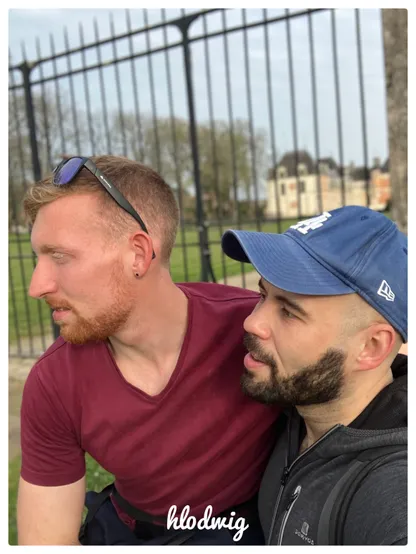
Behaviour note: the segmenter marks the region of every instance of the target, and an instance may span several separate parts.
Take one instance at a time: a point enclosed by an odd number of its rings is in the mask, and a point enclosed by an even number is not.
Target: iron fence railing
[[[164,8],[157,23],[149,23],[148,10],[133,10],[142,14],[143,25],[134,28],[131,11],[126,10],[125,31],[116,33],[113,18],[110,22],[110,36],[101,38],[99,25],[94,21],[94,40],[85,41],[85,26],[79,25],[78,46],[65,29],[63,50],[57,51],[55,38],[51,35],[48,55],[42,55],[39,39],[36,43],[36,56],[27,57],[24,47],[21,62],[9,65],[9,203],[10,225],[9,252],[9,315],[10,355],[34,357],[44,350],[57,334],[46,307],[26,296],[34,259],[21,211],[21,201],[26,186],[49,172],[62,155],[120,154],[144,162],[160,172],[175,190],[181,212],[181,225],[171,265],[175,280],[216,280],[227,283],[232,275],[241,275],[239,283],[245,287],[247,267],[227,260],[220,249],[220,236],[230,226],[281,232],[291,221],[327,210],[329,183],[338,190],[338,205],[345,205],[355,176],[346,170],[345,140],[341,78],[346,58],[351,59],[352,52],[340,52],[345,37],[339,35],[339,9],[274,10],[181,10],[179,17],[168,19]],[[357,139],[362,142],[362,173],[360,185],[365,204],[370,205],[372,189],[368,142],[369,133],[374,132],[367,122],[361,10],[349,10],[354,26],[360,112]],[[322,106],[322,79],[318,74],[323,50],[329,52],[333,62],[324,85],[333,89],[335,128],[331,139],[338,152],[328,152],[327,131],[319,128],[327,106]],[[286,133],[292,134],[291,151],[285,158],[279,150],[280,137]],[[278,166],[291,156],[295,170],[281,181]],[[293,26],[303,21],[304,55],[299,57],[299,34],[293,37]],[[308,117],[298,104],[304,87],[310,89]],[[298,129],[301,123],[309,129],[311,139],[305,149]],[[331,170],[322,162],[324,153],[334,161],[336,168]],[[325,25],[329,33],[324,46],[319,25]],[[289,109],[280,111],[284,87]],[[295,58],[307,60],[302,69],[297,68]]]

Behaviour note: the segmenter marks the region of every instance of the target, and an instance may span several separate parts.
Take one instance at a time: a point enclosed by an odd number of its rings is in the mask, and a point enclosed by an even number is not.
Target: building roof
[[[296,158],[295,151],[293,151],[284,153],[280,161],[274,169],[272,167],[268,172],[268,180],[274,180],[276,169],[280,167],[285,167],[287,172],[287,177],[292,177],[296,176]],[[349,175],[354,181],[362,181],[370,178],[370,173],[371,169],[368,169],[364,166],[356,166],[352,163],[349,165],[344,167],[344,174]],[[305,165],[308,174],[316,174],[316,165],[314,160],[306,150],[300,150],[297,154],[297,162]],[[319,158],[319,163],[327,166],[329,170],[333,175],[335,171],[338,175],[341,175],[341,169],[342,169],[332,157]],[[389,159],[388,157],[380,169],[382,173],[389,173]]]
[[[319,163],[325,164],[327,165],[329,170],[339,170],[339,166],[338,165],[332,157],[324,157],[326,158],[321,158],[319,159]]]
[[[355,167],[351,170],[350,174],[352,179],[355,181],[359,181],[366,180],[368,175],[369,180],[370,179],[369,170],[367,173],[367,170],[365,166],[358,166],[360,167]]]
[[[295,151],[285,153],[279,162],[278,167],[285,167],[287,172],[287,176],[296,176],[297,173],[296,168],[296,163],[300,164],[304,164],[308,173],[311,174],[315,172],[315,165],[314,161],[308,152],[304,150],[301,150],[296,153]]]

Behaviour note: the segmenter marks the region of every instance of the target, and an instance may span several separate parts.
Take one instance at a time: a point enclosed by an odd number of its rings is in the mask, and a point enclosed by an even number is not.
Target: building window
[[[299,184],[299,192],[301,193],[305,193],[305,181],[300,181]]]
[[[281,183],[281,194],[282,196],[285,195],[285,184],[283,183]]]
[[[286,177],[286,168],[284,167],[279,167],[279,177],[283,178]]]
[[[300,176],[305,175],[307,174],[307,170],[305,164],[303,163],[299,163],[298,166],[298,175]]]

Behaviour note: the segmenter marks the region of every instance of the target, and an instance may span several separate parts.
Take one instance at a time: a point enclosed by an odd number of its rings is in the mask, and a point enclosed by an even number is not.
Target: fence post
[[[41,179],[41,173],[36,134],[36,126],[34,116],[33,98],[31,89],[30,74],[35,64],[30,64],[25,60],[19,67],[22,73],[23,77],[25,100],[26,114],[28,126],[31,151],[34,180],[37,181]]]
[[[189,129],[190,141],[192,153],[194,178],[196,193],[196,209],[199,238],[201,267],[201,281],[208,281],[210,275],[213,282],[216,282],[211,263],[211,256],[209,246],[207,228],[207,224],[205,220],[202,197],[202,191],[200,179],[199,157],[198,140],[195,116],[194,97],[192,78],[192,64],[189,43],[189,26],[202,14],[192,14],[169,23],[178,27],[182,35],[186,84],[189,118]]]
[[[41,180],[41,171],[36,133],[36,125],[34,115],[34,109],[30,78],[30,74],[35,64],[30,64],[25,60],[19,67],[22,73],[24,89],[25,99],[26,114],[29,133],[30,145],[32,161],[33,174],[35,182]],[[52,311],[51,314],[51,323],[54,340],[58,338],[60,334],[59,328],[55,323],[52,317]]]

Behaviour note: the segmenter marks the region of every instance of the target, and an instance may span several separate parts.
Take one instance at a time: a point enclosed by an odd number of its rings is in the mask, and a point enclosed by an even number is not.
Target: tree
[[[238,120],[234,122],[232,135],[229,124],[223,121],[215,122],[213,130],[209,124],[201,124],[198,128],[201,180],[204,190],[209,199],[209,206],[210,216],[231,217],[236,221],[238,214],[240,201],[248,200],[249,209],[247,215],[250,219],[254,216],[255,205],[252,201],[255,181],[255,175],[258,185],[261,177],[265,175],[265,135],[263,131],[257,130],[254,137],[251,138],[248,121]]]
[[[54,165],[63,155],[79,153],[78,145],[85,145],[87,141],[87,135],[86,118],[80,109],[76,110],[72,109],[66,94],[61,94],[58,101],[51,89],[44,89],[41,94],[33,94],[33,100],[36,128],[36,134],[40,166],[42,175],[49,173]],[[25,100],[23,92],[12,89],[9,93],[9,217],[10,223],[23,223],[21,208],[22,200],[26,189],[34,179]],[[76,117],[77,125],[73,124]]]
[[[80,107],[72,105],[67,94],[57,95],[53,88],[44,89],[41,94],[33,92],[37,141],[42,175],[46,175],[63,155],[87,155],[107,153],[126,156],[148,165],[160,173],[176,192],[181,210],[190,215],[191,203],[195,214],[195,188],[188,120],[182,118],[160,117],[156,119],[147,114],[122,113],[114,109],[106,115],[99,111],[88,114]],[[255,205],[252,200],[255,183],[259,184],[265,175],[265,133],[258,129],[252,137],[248,121],[236,120],[232,132],[229,124],[223,121],[205,122],[199,124],[197,129],[201,183],[205,215],[209,219],[229,219],[238,220],[240,213],[240,202],[244,202],[244,217],[252,218],[255,214]],[[9,113],[9,161],[10,219],[21,223],[19,209],[25,189],[33,179],[32,159],[23,93],[12,90],[10,94]]]
[[[387,103],[389,146],[389,168],[392,191],[392,216],[402,231],[407,233],[407,9],[383,9],[382,11]]]
[[[250,135],[248,121],[237,120],[234,124],[232,137],[229,124],[223,121],[216,121],[211,124],[206,122],[198,124],[197,131],[200,174],[205,214],[208,219],[237,218],[238,206],[235,201],[235,197],[240,201],[249,199],[247,216],[253,217],[255,205],[249,201],[253,198],[254,174],[260,180],[265,173],[265,132],[257,130],[254,137]],[[122,122],[118,114],[114,113],[112,121],[112,136],[121,154],[122,134],[126,138],[128,155],[134,159],[138,159],[158,171],[177,192],[180,203],[182,196],[187,195],[189,204],[189,195],[195,196],[195,189],[188,121],[182,118],[158,117],[156,121],[149,115],[140,115],[140,125],[133,113],[126,113]],[[254,161],[252,154],[254,149]]]

